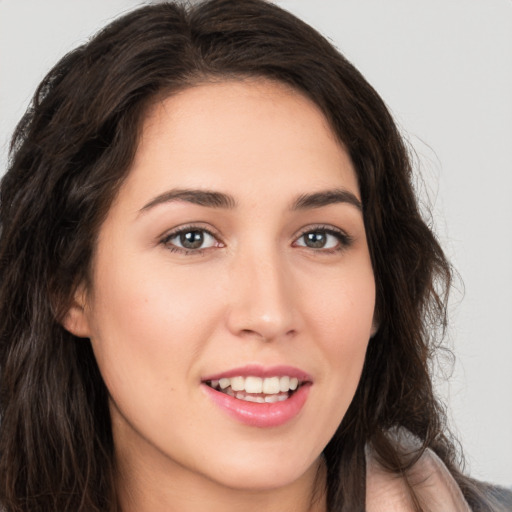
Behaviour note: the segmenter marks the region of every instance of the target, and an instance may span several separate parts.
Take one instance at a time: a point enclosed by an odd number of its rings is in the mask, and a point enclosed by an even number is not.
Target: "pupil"
[[[204,239],[204,234],[200,231],[191,231],[184,233],[180,234],[180,242],[184,248],[191,249],[196,249],[200,247],[203,243]]]
[[[317,232],[310,232],[312,233],[307,233],[305,236],[307,246],[313,248],[321,248],[325,246],[326,241],[326,237],[325,233]]]

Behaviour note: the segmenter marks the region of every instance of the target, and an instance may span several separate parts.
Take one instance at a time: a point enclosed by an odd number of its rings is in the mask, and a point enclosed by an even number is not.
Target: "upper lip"
[[[222,372],[209,375],[201,379],[204,382],[215,380],[219,380],[223,378],[255,376],[263,378],[270,377],[279,377],[284,376],[295,377],[302,382],[312,382],[312,377],[307,372],[295,367],[286,365],[264,366],[255,364],[251,364],[242,367],[234,368]]]

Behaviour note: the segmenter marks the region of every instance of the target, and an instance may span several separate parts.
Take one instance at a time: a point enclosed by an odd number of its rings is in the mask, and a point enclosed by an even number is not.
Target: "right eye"
[[[208,231],[202,228],[192,227],[188,227],[184,228],[181,228],[166,235],[162,242],[164,245],[172,251],[189,253],[190,252],[200,252],[205,249],[213,247],[220,246],[220,242]]]

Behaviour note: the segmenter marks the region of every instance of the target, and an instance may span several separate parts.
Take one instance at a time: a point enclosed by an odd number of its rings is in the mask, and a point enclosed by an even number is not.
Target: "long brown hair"
[[[167,3],[143,7],[118,19],[88,42],[63,58],[44,79],[12,139],[9,168],[2,181],[0,193],[0,409],[0,504],[8,511],[116,511],[113,447],[107,393],[88,341],[74,337],[59,324],[70,304],[77,284],[87,278],[98,230],[135,154],[142,117],[154,99],[209,80],[263,77],[289,84],[317,104],[348,151],[357,172],[364,208],[364,219],[376,281],[379,331],[370,341],[361,380],[352,403],[334,437],[326,447],[328,510],[360,512],[365,509],[365,447],[370,443],[388,470],[403,474],[428,447],[448,466],[474,510],[489,510],[475,484],[457,470],[454,447],[447,435],[442,408],[434,397],[429,367],[432,354],[446,321],[446,296],[452,272],[436,239],[420,214],[411,182],[411,167],[407,149],[384,103],[358,71],[316,31],[287,12],[263,0],[214,0],[191,7]],[[421,448],[408,458],[387,435],[395,427],[407,429],[420,440]]]

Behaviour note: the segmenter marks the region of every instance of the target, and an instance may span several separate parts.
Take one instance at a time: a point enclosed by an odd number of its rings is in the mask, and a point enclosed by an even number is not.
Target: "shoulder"
[[[446,467],[433,451],[427,449],[416,463],[407,473],[406,477],[389,472],[379,464],[373,454],[371,449],[367,449],[367,512],[412,512],[416,510],[407,482],[412,486],[415,495],[424,510],[431,512],[472,512],[464,498],[462,493],[454,479]]]

